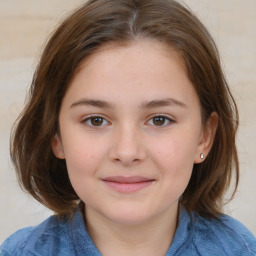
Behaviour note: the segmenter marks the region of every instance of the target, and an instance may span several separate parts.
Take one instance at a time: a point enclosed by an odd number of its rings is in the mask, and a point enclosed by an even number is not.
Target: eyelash
[[[80,122],[90,127],[96,128],[100,128],[106,126],[107,124],[96,126],[98,125],[88,124],[88,122],[92,122],[92,120],[97,118],[101,119],[106,122],[109,123],[105,118],[99,115],[94,115],[87,117]],[[164,118],[164,124],[162,125],[156,125],[152,124],[152,126],[155,126],[157,128],[165,127],[175,122],[174,120],[169,117],[168,116],[159,114],[160,115],[155,115],[150,117],[150,119],[145,123],[147,123],[155,118]],[[167,122],[169,123],[165,124],[167,120]]]

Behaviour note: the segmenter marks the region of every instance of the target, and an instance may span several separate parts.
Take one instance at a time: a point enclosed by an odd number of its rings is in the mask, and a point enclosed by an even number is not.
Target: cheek
[[[93,173],[97,167],[102,156],[102,154],[98,151],[100,150],[95,150],[94,148],[90,147],[88,146],[89,145],[81,147],[72,149],[71,147],[68,152],[65,154],[66,156],[67,167],[69,172],[72,173],[78,173],[84,175],[91,173]]]
[[[71,182],[73,181],[78,182],[87,182],[87,180],[91,178],[96,174],[99,167],[104,160],[106,150],[101,142],[100,147],[98,142],[91,138],[91,139],[84,136],[77,136],[65,141],[64,148],[65,146],[65,154],[67,166],[68,171]]]
[[[182,148],[180,144],[177,140],[166,140],[162,142],[164,143],[154,143],[154,147],[150,147],[154,150],[152,150],[152,155],[154,155],[155,160],[159,162],[165,164],[163,165],[168,165],[168,163],[172,163],[172,166],[182,157]]]
[[[79,198],[86,202],[90,199],[90,195],[94,194],[96,196],[98,193],[95,186],[93,186],[95,178],[97,178],[97,172],[102,161],[102,153],[98,150],[93,147],[91,147],[87,144],[86,146],[80,147],[70,148],[66,155],[66,162],[70,181]]]
[[[186,178],[190,176],[193,167],[195,151],[195,143],[188,143],[184,140],[176,139],[169,139],[162,143],[154,143],[154,149],[153,147],[152,157],[153,161],[157,164],[159,171],[164,175],[179,177],[180,176]]]
[[[167,202],[171,201],[172,202],[178,200],[183,193],[187,186],[189,182],[192,172],[194,161],[193,162],[194,152],[194,147],[189,147],[189,145],[178,140],[173,140],[163,146],[158,147],[157,154],[157,158],[155,162],[159,171],[159,173],[162,178],[162,187],[165,192],[163,198]]]

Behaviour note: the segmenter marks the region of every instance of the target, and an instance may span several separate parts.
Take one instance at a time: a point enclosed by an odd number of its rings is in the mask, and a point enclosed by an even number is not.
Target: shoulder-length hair
[[[230,184],[232,174],[235,173],[235,183],[234,194],[238,184],[239,170],[235,136],[238,124],[238,111],[223,73],[217,48],[212,37],[204,26],[190,10],[174,0],[89,0],[63,21],[52,35],[43,52],[33,78],[27,103],[17,122],[12,136],[11,151],[11,156],[16,169],[21,186],[37,200],[59,215],[67,214],[71,216],[80,201],[69,180],[65,161],[54,157],[51,146],[51,140],[58,131],[58,120],[61,103],[70,82],[77,68],[82,61],[102,46],[110,42],[123,43],[138,39],[155,39],[165,43],[180,53],[186,66],[187,74],[195,89],[200,100],[203,123],[215,111],[218,115],[218,125],[213,145],[209,154],[203,163],[194,165],[191,179],[180,201],[183,206],[189,211],[194,211],[204,217],[215,218],[222,212],[224,194]]]

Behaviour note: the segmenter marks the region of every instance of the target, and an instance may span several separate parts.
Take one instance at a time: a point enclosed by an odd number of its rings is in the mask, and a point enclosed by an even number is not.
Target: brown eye
[[[89,126],[94,127],[100,127],[104,126],[108,124],[108,121],[103,118],[104,117],[96,116],[93,116],[89,117],[82,121],[82,123],[83,123],[88,126],[91,127]]]
[[[170,125],[171,123],[175,123],[173,122],[175,121],[170,118],[166,116],[158,115],[159,116],[155,116],[150,119],[147,123],[147,124],[157,127],[164,127]]]
[[[167,117],[158,116],[160,117],[154,117],[153,120],[153,124],[157,126],[163,126],[165,124],[166,118]]]
[[[101,126],[103,123],[104,119],[100,117],[94,117],[89,120],[91,120],[91,124],[94,126]]]

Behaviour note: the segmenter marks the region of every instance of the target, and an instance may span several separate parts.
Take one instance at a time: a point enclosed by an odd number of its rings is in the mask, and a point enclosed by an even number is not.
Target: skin
[[[217,124],[217,116],[213,113],[205,125],[202,124],[199,99],[186,73],[185,67],[178,53],[171,48],[157,41],[151,40],[138,40],[125,45],[107,45],[84,60],[73,78],[62,102],[59,119],[60,134],[56,134],[52,141],[53,151],[58,158],[65,158],[71,183],[78,195],[86,206],[85,212],[87,229],[96,245],[103,255],[165,255],[172,241],[177,225],[179,200],[189,181],[194,163],[199,163],[204,160],[199,157],[202,152],[206,158],[212,144]],[[149,185],[136,191],[117,191],[107,185],[104,179],[113,176],[131,177],[139,176],[153,181]],[[92,119],[91,115],[100,117],[100,119]]]

